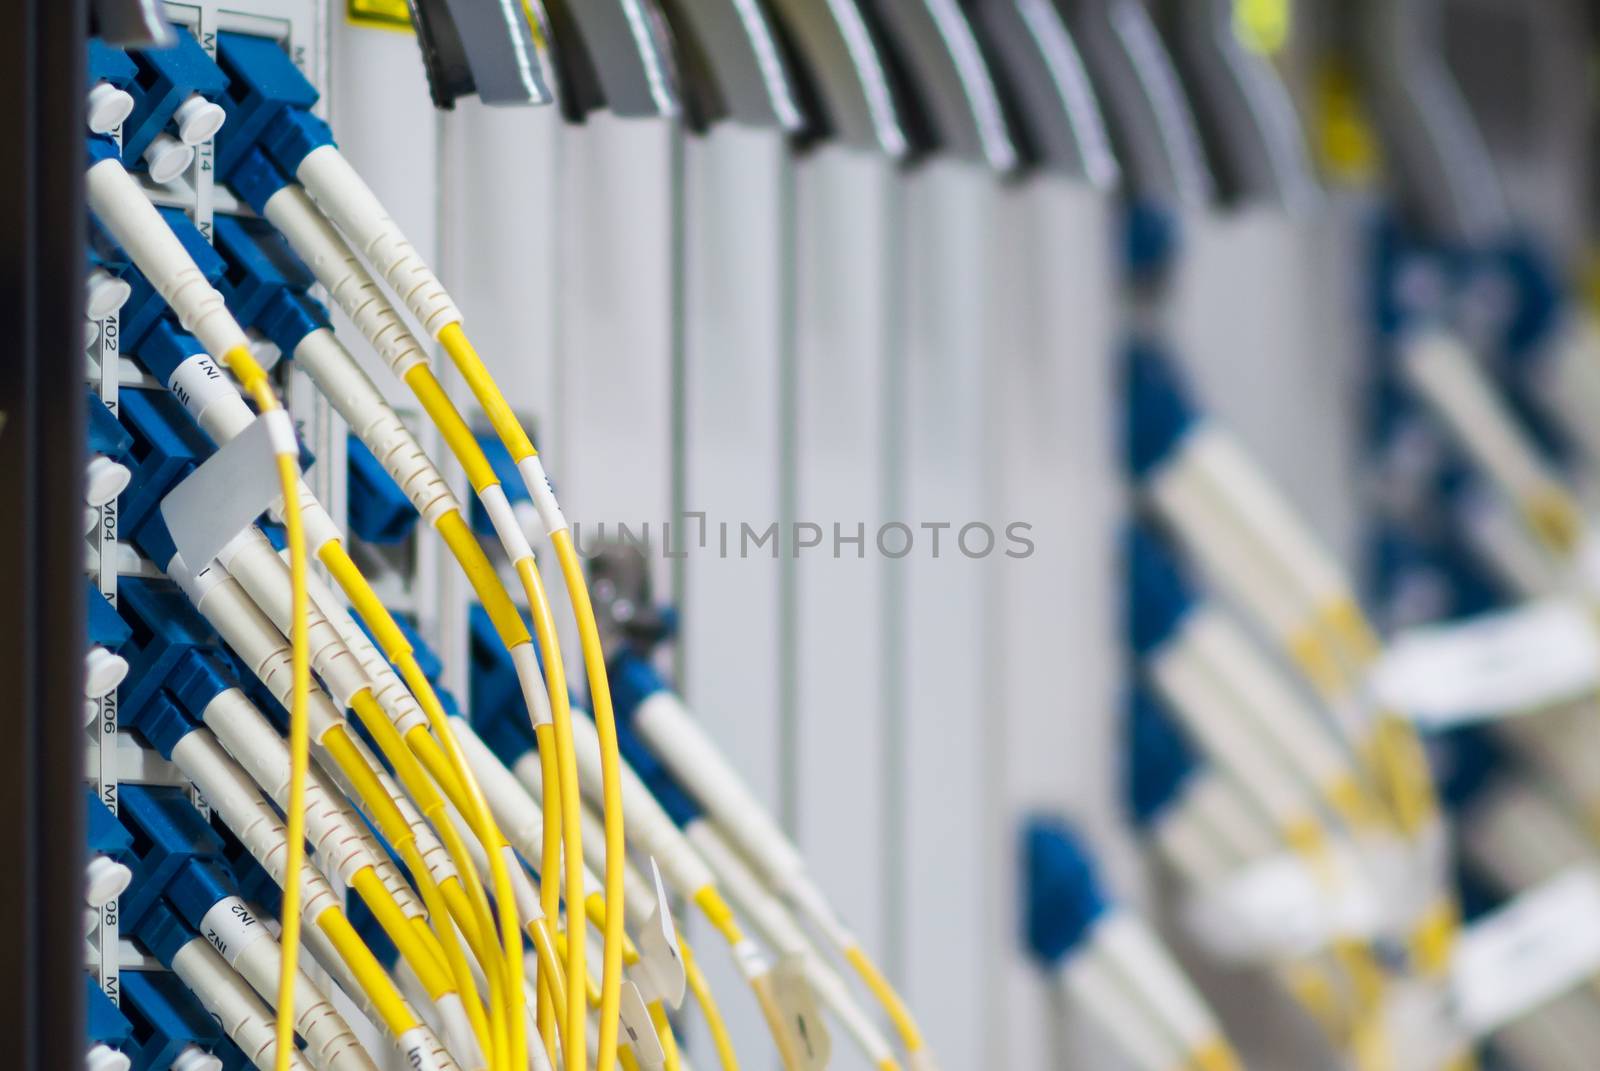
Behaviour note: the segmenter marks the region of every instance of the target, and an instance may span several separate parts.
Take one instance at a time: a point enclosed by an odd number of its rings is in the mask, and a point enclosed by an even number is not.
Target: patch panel
[[[124,792],[170,791],[202,823],[209,813],[203,795],[163,755],[146,747],[148,675],[163,672],[127,622],[126,583],[147,583],[164,537],[156,512],[161,497],[213,449],[149,370],[180,350],[200,351],[163,313],[164,303],[96,220],[91,222],[88,261],[91,321],[85,336],[90,469],[85,542],[93,598],[89,603],[88,792],[92,797],[86,965],[101,1000],[124,1004],[123,1026],[103,1049],[123,1051],[108,1067],[207,1069],[243,1067],[249,1062],[221,1036],[212,1018],[164,967],[156,947],[138,948],[123,932],[125,898],[103,894],[122,880],[129,858],[122,824]],[[317,1],[167,4],[163,13],[178,28],[173,48],[127,52],[94,40],[88,47],[89,128],[125,159],[191,254],[206,262],[209,277],[219,280],[223,262],[208,247],[216,212],[233,210],[234,199],[216,186],[216,133],[226,123],[228,77],[216,63],[217,35],[223,31],[261,33],[318,81],[323,80],[324,16]],[[118,701],[131,695],[140,709],[129,710]]]

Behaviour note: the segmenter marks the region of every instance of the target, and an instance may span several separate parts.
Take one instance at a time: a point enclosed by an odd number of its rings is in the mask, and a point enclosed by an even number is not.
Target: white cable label
[[[226,545],[278,499],[280,493],[273,428],[279,423],[258,418],[182,480],[161,502],[160,509],[179,554],[187,562],[207,562],[219,556]],[[286,412],[274,411],[288,421]],[[293,442],[292,423],[288,431]]]
[[[246,949],[258,940],[268,937],[270,932],[253,910],[238,896],[229,896],[219,901],[203,915],[201,926],[202,935],[230,965],[234,965]]]
[[[1574,602],[1549,598],[1507,611],[1481,615],[1459,624],[1429,626],[1408,631],[1392,641],[1372,677],[1373,690],[1386,707],[1403,712],[1429,730],[1540,709],[1588,695],[1600,684],[1600,637],[1586,609]]]
[[[293,422],[287,410],[279,408],[269,411],[260,415],[257,420],[265,426],[276,455],[299,459],[299,446]]]
[[[1600,971],[1600,869],[1581,865],[1545,882],[1464,931],[1455,956],[1451,982],[1451,997],[1459,1020],[1479,1037],[1543,1004]]]
[[[831,1037],[825,1025],[801,957],[789,956],[781,960],[771,975],[771,991],[774,1004],[790,1035],[791,1049],[799,1059],[798,1068],[804,1071],[822,1071],[828,1066],[831,1055]]]
[[[240,396],[238,390],[232,381],[207,353],[199,353],[187,358],[177,366],[168,381],[168,388],[197,422],[202,422],[202,415],[213,402],[223,398]]]
[[[430,1031],[425,1026],[418,1026],[400,1035],[397,1039],[402,1058],[401,1066],[411,1071],[445,1071],[446,1066],[439,1057]]]
[[[1316,866],[1297,856],[1279,855],[1248,866],[1236,874],[1199,891],[1186,907],[1185,919],[1189,932],[1219,957],[1242,962],[1276,961],[1310,955],[1341,937],[1367,938],[1379,933],[1385,914],[1377,887],[1362,874],[1359,863],[1346,851],[1331,851]]]
[[[167,565],[168,576],[179,585],[194,606],[199,607],[206,595],[230,577],[216,559],[208,560],[205,566],[197,572],[191,572],[180,553],[175,553]]]
[[[621,1000],[619,1012],[620,1027],[627,1038],[627,1043],[633,1050],[643,1066],[653,1069],[664,1067],[666,1058],[665,1052],[643,996],[637,986],[630,981],[624,980],[621,987]]]
[[[548,535],[567,528],[567,523],[557,501],[548,477],[537,454],[518,461],[517,466]]]
[[[654,882],[656,905],[638,937],[639,961],[634,969],[640,977],[642,990],[648,994],[648,1000],[661,1000],[675,1010],[683,1003],[686,981],[686,973],[669,904],[669,899],[656,860],[651,856],[651,871]]]

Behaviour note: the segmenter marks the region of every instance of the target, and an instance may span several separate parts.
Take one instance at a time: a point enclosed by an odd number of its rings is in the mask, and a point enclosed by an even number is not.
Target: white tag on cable
[[[787,1024],[793,1051],[801,1063],[789,1071],[822,1071],[828,1066],[831,1055],[831,1037],[824,1023],[812,988],[805,972],[803,959],[798,956],[785,956],[771,973],[771,992],[778,1012]]]
[[[219,555],[225,546],[281,496],[272,423],[258,418],[189,474],[162,500],[160,509],[177,550],[185,562],[208,562]]]
[[[1331,849],[1326,860],[1314,864],[1298,856],[1283,854],[1267,858],[1197,892],[1184,910],[1188,930],[1218,957],[1241,962],[1279,961],[1309,955],[1341,938],[1372,938],[1383,925],[1383,902],[1378,888],[1365,877],[1349,850]]]
[[[632,981],[624,980],[621,986],[621,999],[619,1009],[619,1024],[641,1065],[653,1069],[665,1067],[665,1052],[648,1009],[646,1002],[639,989]]]
[[[637,943],[640,958],[633,972],[639,979],[641,990],[649,1000],[659,1000],[675,1010],[682,1005],[686,984],[686,971],[679,946],[668,897],[655,858],[650,859],[656,897],[656,907],[640,933]]]
[[[1425,729],[1442,729],[1466,723],[1535,710],[1587,695],[1600,685],[1600,636],[1585,609],[1575,602],[1548,598],[1507,611],[1482,615],[1458,624],[1428,626],[1408,631],[1394,640],[1372,675],[1372,686],[1378,698],[1388,707],[1405,713]]]
[[[1464,930],[1455,954],[1450,986],[1457,1018],[1476,1036],[1484,1036],[1600,972],[1600,869],[1579,865],[1518,896],[1511,903]]]
[[[269,930],[241,898],[228,895],[216,903],[203,915],[201,922],[202,935],[230,966],[235,964],[244,950],[257,941],[269,936]]]

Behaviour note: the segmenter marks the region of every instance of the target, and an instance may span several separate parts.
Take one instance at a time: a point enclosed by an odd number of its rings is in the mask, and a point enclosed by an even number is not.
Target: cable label
[[[230,965],[235,965],[238,959],[249,946],[262,938],[269,936],[269,932],[251,908],[239,896],[228,896],[214,904],[201,919],[201,931],[203,936]]]
[[[1436,730],[1496,717],[1526,713],[1584,697],[1600,685],[1600,637],[1586,609],[1578,602],[1549,598],[1502,612],[1480,615],[1459,624],[1435,625],[1412,629],[1393,640],[1373,675],[1373,689],[1384,706],[1404,713],[1426,729]]]
[[[179,554],[185,562],[208,562],[220,555],[226,545],[281,497],[276,457],[278,450],[276,423],[257,418],[183,479],[162,501],[159,507]]]
[[[168,388],[197,422],[202,419],[202,415],[213,402],[225,397],[238,397],[238,391],[230,379],[207,353],[199,353],[187,358],[177,366],[168,381]]]
[[[446,1065],[431,1034],[426,1027],[418,1026],[400,1035],[397,1040],[402,1057],[401,1066],[411,1071],[444,1071]]]
[[[621,987],[621,999],[619,1011],[619,1026],[642,1066],[654,1070],[665,1066],[665,1052],[644,999],[638,988],[633,982],[624,980]]]
[[[1581,864],[1545,882],[1463,931],[1454,959],[1450,990],[1452,1004],[1460,1021],[1477,1036],[1482,1036],[1582,983],[1600,968],[1600,869]]]
[[[657,904],[638,937],[639,961],[635,969],[641,980],[641,989],[648,993],[650,1000],[661,1000],[674,1010],[682,1005],[686,983],[686,973],[669,904],[669,898],[655,860],[651,857],[651,867]]]

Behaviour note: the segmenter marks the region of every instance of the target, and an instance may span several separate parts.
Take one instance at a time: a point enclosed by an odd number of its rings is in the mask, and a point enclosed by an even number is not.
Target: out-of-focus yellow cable
[[[689,944],[680,938],[680,950],[683,955],[687,986],[703,1016],[721,1067],[725,1071],[738,1071],[739,1064],[727,1027],[708,982],[700,969]]]
[[[544,793],[540,873],[540,889],[542,905],[547,922],[559,918],[560,882],[558,878],[561,869],[562,837],[559,791]],[[536,726],[535,739],[541,770],[542,784],[560,786],[553,722]],[[541,984],[538,1014],[538,1023],[554,1067],[553,1032],[550,1021],[557,1013],[550,999],[554,991]],[[541,961],[541,977],[550,972]],[[564,1015],[560,1020],[563,1033],[566,1029]]]
[[[308,712],[310,697],[309,615],[307,546],[298,495],[299,477],[298,449],[291,453],[277,452],[276,459],[290,559],[292,678],[290,713],[290,745],[291,767],[286,824],[287,834],[281,920],[281,958],[275,1022],[275,1071],[288,1071],[294,1046],[294,987],[299,968],[301,876],[304,859],[305,829],[305,791],[309,762]],[[242,344],[221,355],[222,363],[230,368],[265,419],[281,408],[264,370]]]
[[[620,761],[615,722],[604,655],[582,568],[569,530],[563,529],[550,533],[551,542],[557,554],[577,622],[590,691],[591,709],[601,747],[603,820],[606,852],[603,882],[608,909],[604,938],[603,974],[598,1071],[611,1071],[617,1042],[617,1015],[620,1002],[621,963],[623,924],[625,845],[621,798]]]
[[[582,804],[565,669],[549,601],[538,570],[530,557],[516,563],[517,572],[527,594],[534,631],[540,647],[551,704],[551,729],[541,737],[536,726],[535,741],[551,744],[555,779],[544,783],[556,785],[557,792],[546,792],[545,829],[559,822],[560,837],[565,846],[563,881],[568,904],[582,904],[584,897],[581,808]],[[567,942],[568,992],[587,987],[587,964],[583,927],[579,927],[575,938]],[[575,1010],[569,1006],[568,1036],[580,1027]],[[545,770],[544,751],[541,747],[541,770]],[[557,803],[552,813],[548,808],[553,797]],[[542,847],[548,858],[548,838]]]
[[[859,944],[853,944],[843,950],[844,957],[860,978],[868,990],[883,1008],[909,1054],[914,1056],[926,1049],[925,1041],[906,1004]]]

